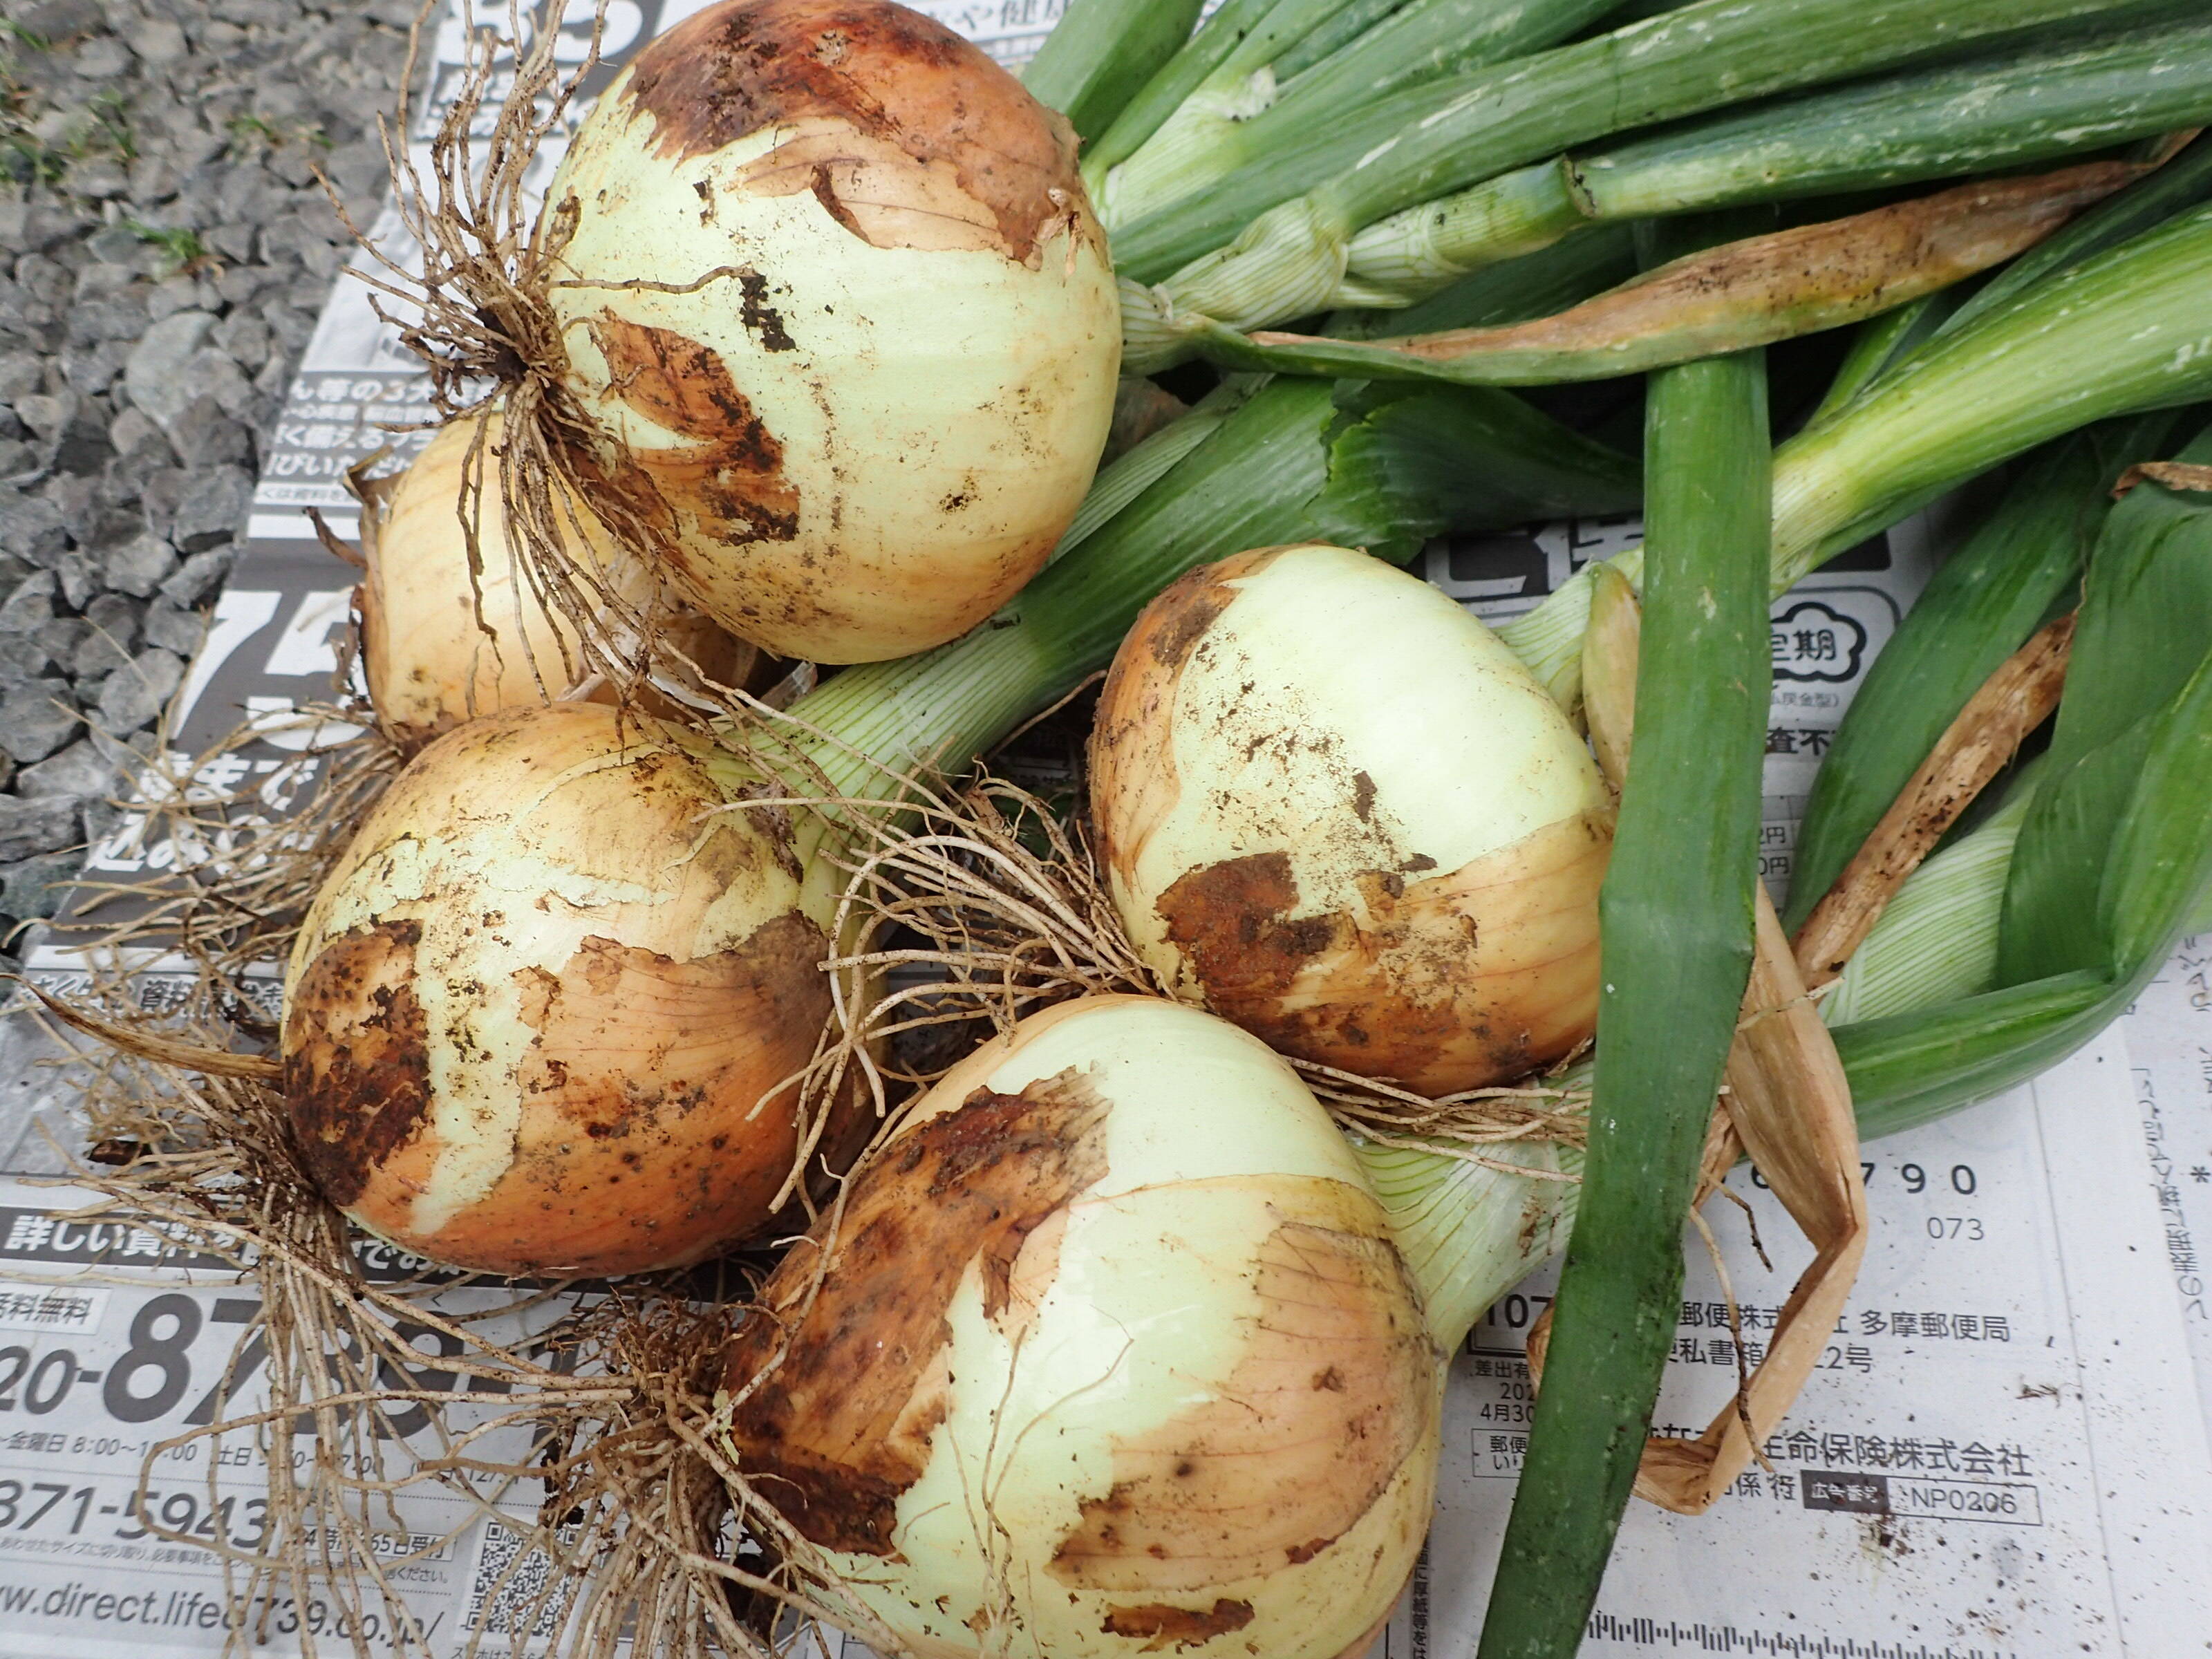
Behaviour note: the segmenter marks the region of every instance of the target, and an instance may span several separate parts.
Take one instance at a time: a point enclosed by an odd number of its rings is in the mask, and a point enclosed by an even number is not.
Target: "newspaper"
[[[1586,1652],[1869,1655],[1885,1659],[2036,1659],[2061,1651],[2152,1659],[2212,1651],[2212,1340],[2199,1248],[2212,1237],[2212,939],[2190,941],[2123,1024],[2033,1085],[1939,1124],[1865,1149],[1875,1236],[1853,1301],[1797,1408],[1721,1506],[1694,1520],[1633,1504],[1589,1633]],[[27,1181],[64,1170],[76,1091],[35,1029],[0,1020],[0,1657],[213,1653],[244,1627],[257,1653],[416,1639],[443,1656],[485,1635],[504,1649],[540,1582],[499,1509],[526,1513],[538,1492],[428,1490],[404,1498],[386,1545],[408,1595],[404,1633],[378,1612],[351,1632],[334,1599],[238,1606],[219,1558],[161,1529],[251,1554],[264,1534],[266,1474],[251,1448],[178,1437],[256,1401],[252,1294],[191,1237],[70,1217],[87,1194]],[[355,533],[345,470],[380,449],[417,447],[428,388],[356,283],[341,280],[294,380],[257,493],[247,544],[179,696],[176,763],[250,715],[264,737],[198,780],[209,789],[252,788],[279,818],[316,786],[315,742],[341,735],[295,713],[331,693],[354,578],[318,541],[306,508]],[[1541,1274],[1493,1309],[1452,1366],[1438,1509],[1427,1553],[1376,1656],[1467,1655],[1474,1646],[1532,1413],[1523,1335],[1550,1292]],[[1938,510],[1853,549],[1775,606],[1764,873],[1779,892],[1811,777],[1863,673],[1926,579],[1945,526]],[[1577,520],[1432,546],[1421,568],[1431,581],[1494,621],[1529,608],[1583,564],[1634,543],[1637,521]],[[1689,1280],[1659,1416],[1662,1432],[1694,1432],[1725,1400],[1735,1376],[1717,1278],[1688,1238]],[[1721,1206],[1721,1245],[1754,1358],[1806,1252],[1753,1175],[1730,1180],[1757,1217],[1772,1272]],[[1036,50],[1060,0],[929,1],[921,5],[1012,64]],[[440,1339],[408,1332],[425,1355],[415,1384],[453,1390],[445,1410],[402,1426],[418,1454],[495,1408],[439,1366]],[[116,879],[161,868],[179,854],[126,811],[90,850],[88,870]],[[613,60],[706,2],[609,0],[602,43]],[[460,56],[457,3],[434,50],[427,125],[451,92]],[[67,991],[85,964],[52,942],[27,957],[33,978]],[[136,965],[148,1008],[178,994],[182,966],[153,954]],[[496,1292],[453,1290],[448,1311],[486,1314]],[[578,0],[563,24],[579,62],[592,9]],[[370,1245],[364,1268],[394,1276],[419,1266]],[[144,1514],[131,1501],[149,1454],[153,1456]],[[388,214],[380,234],[404,252]]]

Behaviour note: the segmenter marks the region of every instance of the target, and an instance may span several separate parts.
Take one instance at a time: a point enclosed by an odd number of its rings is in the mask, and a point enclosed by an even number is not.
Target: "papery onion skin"
[[[1339,1133],[1280,1058],[1225,1023],[1162,999],[1097,996],[1036,1015],[943,1078],[849,1188],[838,1231],[786,1258],[725,1358],[731,1446],[756,1493],[823,1550],[843,1589],[924,1659],[1011,1651],[1081,1659],[1170,1650],[1268,1655],[1270,1659],[1359,1659],[1407,1577],[1428,1526],[1437,1462],[1442,1365],[1382,1214]]]
[[[828,1009],[823,933],[779,813],[726,811],[728,794],[666,727],[594,704],[512,710],[465,725],[425,748],[368,817],[319,892],[299,933],[287,972],[283,1049],[289,1111],[306,1164],[325,1193],[367,1229],[418,1255],[453,1266],[506,1273],[613,1274],[684,1264],[761,1230],[793,1162],[796,1142],[789,1089],[754,1109],[806,1063]]]
[[[597,495],[620,498],[645,527],[665,572],[726,627],[779,654],[839,663],[890,659],[944,642],[984,619],[1041,568],[1086,490],[1110,424],[1120,350],[1120,312],[1103,244],[1076,171],[1073,131],[974,46],[934,21],[882,0],[735,0],[702,10],[647,46],[600,100],[568,150],[547,198],[578,216],[550,297],[567,343],[566,386],[589,433],[566,457]]]
[[[475,716],[548,700],[569,690],[580,665],[574,631],[552,617],[526,586],[517,588],[500,495],[496,453],[504,424],[495,413],[482,424],[465,419],[441,428],[402,475],[374,490],[363,507],[361,547],[365,569],[357,593],[363,675],[380,730],[401,747],[415,747]],[[704,673],[725,684],[742,684],[758,653],[702,617],[670,612],[645,564],[621,549],[594,515],[565,491],[562,508],[581,529],[577,552],[629,605],[661,616],[664,638]],[[472,589],[461,507],[465,475],[481,433],[477,538],[482,569]],[[612,703],[617,695],[611,684],[592,692],[592,700]]]
[[[1101,862],[1132,940],[1176,994],[1234,1020],[1285,1053],[1437,1095],[1499,1083],[1565,1054],[1593,1034],[1598,994],[1597,897],[1611,844],[1612,799],[1582,740],[1510,652],[1444,594],[1380,561],[1336,547],[1260,549],[1189,574],[1154,599],[1121,647],[1103,691],[1091,745],[1092,812]]]

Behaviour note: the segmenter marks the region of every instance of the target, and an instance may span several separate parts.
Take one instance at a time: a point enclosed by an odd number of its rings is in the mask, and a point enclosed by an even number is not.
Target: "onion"
[[[1526,669],[1476,618],[1420,580],[1356,551],[1309,545],[1249,552],[1186,575],[1152,603],[1121,647],[1103,690],[1091,742],[1092,807],[1102,864],[1131,939],[1176,994],[1232,1019],[1284,1053],[1440,1095],[1495,1083],[1566,1053],[1593,1033],[1598,992],[1597,896],[1611,842],[1610,794],[1581,739]]]
[[[799,1146],[789,1079],[806,1064],[828,1010],[824,893],[806,890],[791,824],[779,811],[725,811],[744,783],[734,764],[671,727],[588,703],[512,710],[462,726],[424,749],[368,817],[310,908],[288,966],[283,1038],[285,1091],[305,1162],[323,1191],[368,1231],[434,1261],[501,1273],[616,1273],[687,1263],[764,1226]],[[868,1115],[853,1111],[823,1139],[833,1162]]]
[[[934,21],[883,0],[735,0],[702,10],[647,45],[601,98],[569,149],[548,196],[549,212],[575,216],[550,300],[566,343],[565,385],[586,430],[566,463],[626,506],[667,574],[726,627],[779,654],[843,664],[900,657],[955,637],[986,617],[1041,568],[1083,497],[1109,431],[1121,348],[1118,303],[1103,239],[1076,172],[1073,131],[974,46]]]
[[[1094,996],[1035,1015],[948,1073],[848,1189],[840,1222],[786,1258],[725,1357],[730,1443],[756,1494],[823,1551],[841,1587],[922,1659],[1015,1651],[1069,1659],[1191,1650],[1291,1659],[1360,1659],[1389,1613],[1427,1529],[1437,1464],[1442,1364],[1382,1214],[1342,1136],[1283,1060],[1224,1023],[1161,999]]]
[[[574,630],[561,624],[526,586],[517,591],[494,461],[483,456],[483,489],[474,500],[481,571],[471,586],[465,523],[464,481],[479,425],[463,420],[440,430],[403,474],[365,504],[360,538],[366,571],[358,592],[363,671],[379,726],[402,746],[416,745],[479,714],[543,701],[569,690],[580,661]],[[568,494],[559,515],[582,530],[582,557],[616,594],[641,611],[665,611],[649,570],[620,549],[595,516]],[[662,636],[704,672],[728,685],[742,683],[757,654],[702,617],[666,615]],[[500,442],[502,423],[495,414],[481,429],[487,453]],[[591,693],[597,701],[615,700],[610,686]]]

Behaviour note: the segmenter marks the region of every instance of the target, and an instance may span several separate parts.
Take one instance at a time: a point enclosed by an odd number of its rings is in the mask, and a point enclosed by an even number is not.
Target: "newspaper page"
[[[2135,1097],[2150,1158],[2150,1180],[2160,1225],[2156,1254],[2179,1297],[2198,1393],[2208,1425],[2212,1425],[2212,1312],[2208,1311],[2206,1247],[2212,1243],[2212,933],[2186,938],[2164,972],[2146,988],[2123,1023]]]
[[[2191,942],[2118,1032],[2023,1091],[1866,1151],[1875,1237],[1851,1307],[1797,1409],[1721,1507],[1694,1521],[1633,1505],[1586,1644],[1592,1654],[1690,1651],[1881,1656],[1881,1659],[2024,1659],[2063,1651],[2159,1659],[2212,1650],[2212,1346],[2197,1246],[2212,1223],[2212,943]],[[255,1401],[254,1297],[193,1237],[72,1216],[87,1194],[36,1181],[66,1169],[76,1088],[50,1042],[24,1019],[1,1021],[0,1194],[0,1657],[213,1653],[243,1628],[255,1652],[294,1654],[309,1639],[387,1648],[409,1633],[442,1656],[479,1637],[513,1639],[538,1583],[498,1506],[528,1510],[536,1491],[425,1489],[403,1499],[387,1541],[410,1627],[348,1626],[336,1602],[313,1596],[238,1607],[217,1553],[158,1535],[164,1530],[249,1555],[264,1534],[266,1473],[252,1448],[179,1437]],[[321,548],[306,508],[348,538],[357,529],[343,475],[375,451],[417,448],[428,388],[356,283],[342,278],[305,356],[265,459],[247,544],[179,698],[178,763],[250,716],[264,740],[218,763],[201,787],[252,790],[279,819],[317,785],[316,743],[343,735],[295,713],[329,696],[348,620],[352,573]],[[1549,1291],[1542,1275],[1501,1302],[1453,1364],[1437,1524],[1421,1566],[1376,1655],[1471,1652],[1532,1414],[1523,1336]],[[1775,606],[1765,876],[1781,890],[1806,790],[1854,689],[1924,580],[1943,532],[1940,513],[1913,520],[1843,556]],[[1422,568],[1433,582],[1495,621],[1530,607],[1583,563],[1633,544],[1637,523],[1575,521],[1433,546]],[[1735,1375],[1717,1279],[1696,1246],[1660,1416],[1663,1432],[1694,1432],[1725,1400]],[[1722,1249],[1756,1347],[1803,1258],[1779,1209],[1745,1170],[1730,1182],[1756,1213],[1775,1268],[1764,1269],[1741,1227],[1721,1222]],[[1060,0],[920,5],[1014,65],[1032,53],[1060,12]],[[453,1391],[450,1405],[402,1425],[404,1451],[422,1455],[495,1407],[440,1365],[447,1338],[406,1332],[425,1357],[413,1384]],[[126,880],[179,856],[125,811],[89,853],[88,873]],[[608,0],[601,43],[611,64],[706,0]],[[478,1285],[445,1292],[443,1309],[517,1342],[560,1310],[516,1315]],[[429,103],[409,137],[425,140],[461,62],[459,3],[437,39]],[[140,1000],[155,1009],[176,994],[181,966],[154,955],[137,966]],[[27,957],[34,978],[66,992],[84,964],[55,942]],[[580,63],[592,7],[574,0],[562,27]],[[422,1265],[365,1245],[370,1274],[414,1273]],[[131,1504],[144,1460],[155,1455],[145,1512]],[[406,252],[390,214],[379,232],[396,256]],[[313,1455],[312,1434],[295,1432],[291,1456]]]

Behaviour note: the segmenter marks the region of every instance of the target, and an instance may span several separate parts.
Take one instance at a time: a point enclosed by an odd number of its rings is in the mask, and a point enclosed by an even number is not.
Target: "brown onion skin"
[[[728,798],[692,756],[651,721],[582,703],[507,711],[467,724],[426,747],[364,823],[312,906],[289,967],[283,1039],[285,1088],[303,1162],[325,1194],[373,1232],[433,1261],[504,1274],[605,1275],[684,1265],[763,1231],[798,1149],[789,1079],[807,1062],[828,1007],[823,929],[803,911],[788,827],[779,814],[719,811]],[[842,1112],[820,1152],[834,1164],[854,1152],[866,1115]]]
[[[1103,687],[1090,744],[1092,818],[1100,862],[1133,937],[1178,994],[1252,1031],[1281,1053],[1437,1095],[1499,1084],[1571,1053],[1595,1030],[1599,984],[1597,898],[1612,847],[1610,809],[1575,814],[1498,852],[1447,870],[1414,843],[1363,870],[1347,852],[1338,886],[1303,894],[1292,876],[1288,843],[1255,845],[1190,863],[1168,879],[1140,873],[1140,858],[1167,821],[1219,785],[1180,775],[1174,720],[1182,675],[1216,644],[1238,584],[1302,548],[1253,550],[1186,574],[1147,606],[1120,648]],[[1340,799],[1302,823],[1308,842],[1367,842],[1373,786],[1352,755],[1341,760]]]
[[[483,422],[477,538],[483,571],[472,587],[460,507],[465,465],[480,437],[477,422],[462,419],[441,429],[404,473],[369,485],[362,518],[362,580],[356,589],[362,672],[380,731],[401,748],[412,749],[476,716],[547,701],[568,690],[578,660],[574,629],[556,621],[514,577],[495,452],[503,433],[500,416]],[[708,677],[726,685],[743,685],[758,661],[758,652],[702,617],[677,613],[641,562],[625,554],[590,509],[564,489],[562,507],[582,529],[580,557],[631,605],[662,616],[664,637]],[[589,699],[612,705],[618,694],[604,684]],[[673,712],[648,693],[643,706],[651,713]]]

